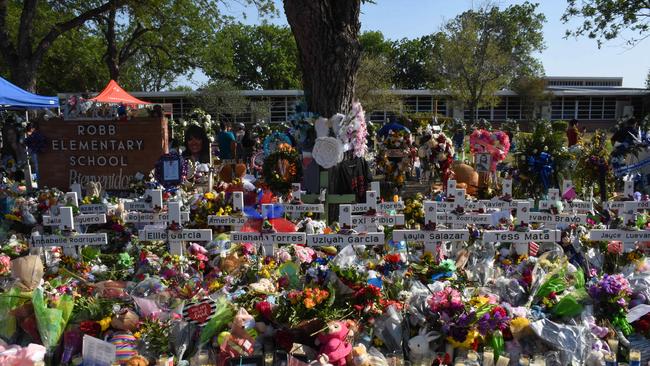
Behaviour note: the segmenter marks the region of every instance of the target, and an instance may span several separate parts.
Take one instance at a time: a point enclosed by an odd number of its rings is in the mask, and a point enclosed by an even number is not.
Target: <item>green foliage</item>
[[[383,57],[388,59],[392,56],[393,52],[393,44],[390,40],[386,39],[381,31],[366,31],[359,35],[359,42],[360,42],[363,54],[374,57]]]
[[[563,133],[567,130],[568,126],[568,122],[567,121],[559,120],[555,120],[557,121],[553,121],[551,124],[552,129],[554,132]]]
[[[541,198],[545,193],[540,171],[534,166],[530,166],[527,157],[538,157],[541,152],[548,152],[552,157],[552,161],[553,171],[551,179],[550,186],[557,186],[563,176],[567,176],[569,164],[572,160],[572,156],[566,148],[565,131],[559,131],[554,129],[551,122],[542,120],[535,122],[532,133],[518,133],[517,140],[514,164],[518,172],[517,179],[517,184],[513,184],[514,196]]]
[[[520,77],[519,77],[512,82],[512,88],[520,98],[522,107],[522,114],[525,119],[534,120],[539,118],[540,108],[543,103],[552,100],[553,94],[546,90],[546,80],[541,77],[525,75]]]
[[[385,58],[372,56],[364,54],[361,59],[361,63],[357,75],[355,90],[355,98],[359,99],[366,111],[370,112],[378,110],[390,110],[399,111],[402,103],[401,97],[388,92],[391,87],[392,71],[392,67]]]
[[[605,42],[617,38],[627,30],[634,35],[626,41],[627,45],[633,46],[650,36],[650,3],[645,0],[568,0],[568,5],[561,19],[565,23],[576,17],[584,18],[582,23],[576,29],[566,31],[566,37],[586,36],[597,41],[599,48]]]
[[[534,53],[544,48],[542,29],[545,18],[543,14],[537,12],[537,4],[526,3],[514,5],[502,10],[496,7],[484,8],[477,11],[466,11],[450,21],[444,26],[440,39],[440,52],[436,53],[442,80],[454,98],[465,103],[472,113],[479,107],[497,104],[498,98],[494,95],[497,91],[510,85],[512,80],[523,75],[533,75],[541,73],[541,63],[534,57]]]
[[[294,37],[288,27],[264,23],[258,26],[253,26],[238,24],[227,25],[216,34],[214,39],[209,46],[205,47],[203,55],[203,71],[214,80],[226,80],[241,89],[301,89],[301,76],[298,64],[298,53]]]
[[[608,194],[612,195],[616,192],[615,187],[616,180],[609,162],[611,161],[610,151],[606,146],[608,141],[607,134],[601,130],[597,130],[588,142],[584,143],[582,149],[577,155],[577,165],[572,175],[572,180],[574,183],[577,191],[586,194],[590,188],[594,187],[594,196],[600,196],[601,188],[605,188]],[[601,187],[599,182],[603,182],[598,178],[604,173],[604,179],[605,187]]]
[[[195,104],[217,119],[218,120],[228,119],[246,112],[249,104],[246,98],[240,94],[237,88],[229,82],[225,81],[214,81],[202,87],[195,98]]]
[[[434,55],[439,52],[441,37],[439,34],[432,34],[413,39],[402,39],[393,43],[394,71],[393,82],[397,88],[406,89],[419,89],[430,88],[434,86],[438,80],[436,69],[434,62]]]

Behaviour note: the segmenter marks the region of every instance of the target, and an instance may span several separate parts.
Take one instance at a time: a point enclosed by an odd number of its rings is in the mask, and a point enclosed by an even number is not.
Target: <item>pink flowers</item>
[[[0,255],[0,275],[8,275],[10,272],[11,264],[11,260],[9,256],[2,254],[4,255]]]
[[[311,263],[312,260],[315,254],[314,250],[308,247],[296,246],[295,249],[296,256],[302,264],[303,263]]]
[[[433,293],[432,297],[428,299],[428,304],[432,312],[441,313],[439,312],[453,313],[464,308],[460,292],[454,288],[448,287],[440,291]]]
[[[492,132],[482,129],[476,130],[470,135],[470,148],[472,154],[478,154],[489,153],[491,156],[491,170],[495,172],[497,164],[505,159],[510,149],[510,144],[509,137],[504,131],[496,131]]]

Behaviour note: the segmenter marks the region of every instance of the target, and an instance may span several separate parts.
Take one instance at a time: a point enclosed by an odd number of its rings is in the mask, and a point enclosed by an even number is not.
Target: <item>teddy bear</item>
[[[371,366],[371,361],[366,349],[365,345],[360,343],[353,347],[351,352],[352,358],[352,362],[354,366]]]
[[[316,341],[316,345],[320,347],[319,352],[327,356],[330,363],[335,366],[346,366],[346,357],[352,352],[352,345],[347,341],[347,337],[351,337],[353,332],[350,330],[345,322],[333,321],[328,324],[326,331],[318,335]]]

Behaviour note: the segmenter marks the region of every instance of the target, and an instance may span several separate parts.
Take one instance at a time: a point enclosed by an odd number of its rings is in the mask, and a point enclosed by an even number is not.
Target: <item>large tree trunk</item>
[[[116,16],[117,10],[115,6],[109,10],[106,19],[106,27],[104,31],[107,44],[106,54],[104,56],[105,60],[111,79],[119,83],[120,71],[120,64],[118,54],[117,38],[115,26],[116,26]]]
[[[284,0],[284,7],[288,22],[296,39],[303,75],[303,88],[309,110],[328,117],[336,113],[349,111],[352,102],[356,75],[360,60],[360,45],[358,39],[360,27],[359,17],[360,11],[360,0]]]
[[[36,88],[36,77],[37,69],[35,64],[26,59],[22,59],[15,63],[11,63],[9,66],[10,73],[12,82],[19,87],[32,92],[35,92]]]

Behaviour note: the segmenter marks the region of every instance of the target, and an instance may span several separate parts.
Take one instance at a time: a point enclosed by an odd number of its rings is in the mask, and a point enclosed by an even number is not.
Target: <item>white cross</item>
[[[352,215],[353,209],[353,205],[339,205],[339,224],[354,227],[363,225],[373,227],[376,231],[376,225],[393,226],[404,225],[405,219],[403,214],[367,216],[361,215]]]
[[[292,218],[297,218],[300,213],[305,213],[309,212],[322,213],[324,212],[324,204],[293,204],[290,202],[286,203],[283,203],[283,205],[285,212],[292,214]],[[306,193],[306,191],[302,191],[300,183],[292,183],[292,197],[300,202],[301,200],[302,193]]]
[[[73,215],[73,207],[58,207],[59,215],[53,218],[49,216],[44,216],[44,225],[46,221],[50,222],[51,226],[58,226],[63,231],[64,235],[41,235],[37,232],[32,234],[31,239],[31,247],[59,246],[63,247],[64,254],[68,256],[78,256],[78,246],[89,245],[104,245],[108,243],[106,233],[81,234],[73,233],[76,219]],[[105,215],[79,215],[82,216],[103,216],[103,222],[105,222]]]
[[[512,179],[503,179],[502,182],[502,195],[508,195],[512,197]]]
[[[242,216],[227,216],[209,215],[207,219],[208,225],[213,226],[223,226],[234,227],[238,228],[244,225],[247,219]],[[239,191],[234,191],[236,192],[232,192],[232,203],[233,211],[236,212],[243,213],[244,205],[243,196],[243,192]]]
[[[73,226],[68,225],[66,216],[68,211],[73,212],[73,208],[60,205],[55,205],[50,211],[52,215],[43,215],[43,225],[48,226],[59,226],[61,230],[73,230],[75,224],[83,228],[85,225],[102,224],[106,223],[106,215],[101,213],[97,214],[81,214],[73,217],[72,222]],[[64,201],[66,205],[78,207],[77,192],[67,192],[64,196]]]
[[[619,241],[623,243],[625,248],[626,253],[634,248],[634,244],[638,242],[645,242],[650,241],[650,230],[623,230],[601,229],[592,229],[589,233],[590,240],[599,241]],[[642,248],[646,251],[647,251],[647,248]]]
[[[306,236],[306,244],[313,247],[322,246],[335,246],[344,247],[350,245],[358,245],[371,246],[384,245],[385,243],[384,232],[376,232],[378,233],[348,234],[350,235],[336,234],[315,234]]]
[[[70,189],[71,191],[76,193],[77,195],[77,197],[83,197],[81,186],[79,183],[74,183],[70,185]]]
[[[548,189],[547,195],[548,199],[548,200],[555,201],[560,200],[560,193],[559,189],[553,188]]]
[[[372,209],[377,210],[377,201],[378,195],[376,191],[366,191],[366,203],[362,204],[354,204],[350,205],[351,207],[351,213],[361,213],[366,212]]]
[[[124,203],[125,209],[128,211],[153,212],[157,209],[162,209],[163,207],[162,190],[155,189],[153,190],[146,190],[143,199],[138,201],[128,201]]]
[[[125,207],[129,212],[126,213],[125,222],[130,223],[147,223],[168,224],[172,222],[172,218],[169,217],[169,212],[159,212],[163,207],[162,194],[162,190],[147,190],[142,200],[130,202],[125,202]],[[189,222],[190,217],[189,212],[183,211],[180,215],[180,220],[175,222],[182,224],[183,223]]]
[[[174,255],[178,255],[182,256],[184,251],[183,249],[185,241],[212,241],[212,229],[189,229],[173,230],[165,228],[147,226],[144,230],[139,230],[139,239],[144,241],[159,240],[167,241],[170,247],[170,253]],[[180,202],[168,202],[168,214],[169,221],[180,225],[181,221],[181,206]]]
[[[630,179],[631,180],[624,180],[624,196],[629,198],[633,198],[634,196],[634,181]]]

